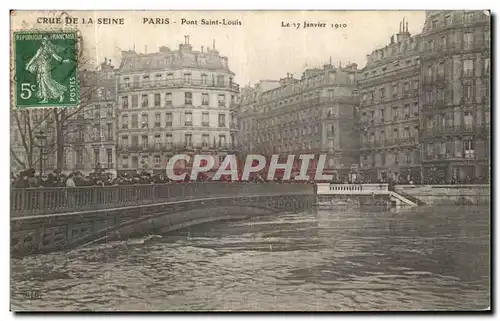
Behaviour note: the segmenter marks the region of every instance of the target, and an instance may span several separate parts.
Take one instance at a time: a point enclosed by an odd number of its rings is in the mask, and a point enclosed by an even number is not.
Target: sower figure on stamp
[[[36,92],[37,97],[41,99],[40,103],[46,103],[50,99],[55,99],[59,98],[60,103],[64,101],[64,94],[67,90],[66,86],[62,85],[52,78],[50,64],[52,58],[58,61],[58,62],[67,63],[71,62],[67,59],[64,59],[57,54],[64,49],[51,43],[50,42],[47,37],[43,37],[42,44],[33,57],[26,65],[26,70],[33,74],[36,74],[37,78],[38,91]]]

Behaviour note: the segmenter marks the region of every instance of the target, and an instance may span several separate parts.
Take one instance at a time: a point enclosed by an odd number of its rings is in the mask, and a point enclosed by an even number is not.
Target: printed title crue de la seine
[[[143,25],[167,25],[174,24],[200,26],[242,26],[243,22],[238,19],[228,19],[224,18],[220,19],[195,19],[195,20],[183,18],[176,20],[166,17],[142,17],[141,20]],[[119,17],[63,17],[65,18],[59,17],[56,18],[52,17],[37,17],[37,23],[42,24],[64,24],[68,25],[87,24],[110,25],[125,25],[125,18]]]

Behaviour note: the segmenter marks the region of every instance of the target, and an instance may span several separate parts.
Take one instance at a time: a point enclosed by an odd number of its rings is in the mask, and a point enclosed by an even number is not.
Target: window
[[[126,115],[122,115],[122,127],[123,129],[127,129],[128,127],[128,116]]]
[[[139,164],[138,160],[138,157],[136,156],[132,156],[132,166],[133,168],[137,168],[139,167],[138,162]]]
[[[467,12],[465,13],[464,14],[464,22],[466,23],[470,23],[474,21],[474,12]]]
[[[464,49],[470,49],[473,45],[474,40],[473,33],[464,33],[463,37]]]
[[[463,98],[466,102],[470,102],[472,99],[472,85],[469,83],[465,83],[463,86]]]
[[[167,112],[165,115],[166,122],[166,126],[168,127],[172,126],[172,114],[171,112]]]
[[[451,24],[451,17],[452,16],[449,15],[445,16],[444,21],[444,25],[447,26]]]
[[[447,44],[447,38],[446,36],[442,36],[440,39],[440,44],[441,48],[445,49]]]
[[[84,150],[78,149],[76,151],[76,161],[77,165],[83,165],[83,151]]]
[[[141,117],[141,128],[148,128],[149,123],[148,114],[142,114]]]
[[[172,147],[172,134],[166,134],[166,147],[167,149],[171,149]]]
[[[397,121],[399,118],[398,112],[398,108],[397,107],[393,107],[392,110],[393,121]]]
[[[224,77],[223,75],[219,75],[218,77],[217,75],[217,86],[224,86]]]
[[[210,138],[209,134],[202,134],[202,147],[208,147],[209,145],[209,136]]]
[[[393,96],[396,97],[398,93],[398,88],[397,84],[393,84],[392,89]]]
[[[419,106],[417,102],[413,104],[413,112],[412,112],[414,117],[418,117],[419,113]]]
[[[443,78],[444,78],[445,71],[445,67],[444,62],[440,62],[442,63],[439,63],[438,68],[438,77],[442,79]]]
[[[138,106],[138,97],[139,96],[135,95],[130,96],[132,97],[132,108],[137,108]]]
[[[484,61],[484,72],[485,74],[489,74],[490,72],[490,58],[485,58]]]
[[[438,27],[438,20],[436,19],[437,20],[433,20],[431,23],[431,25],[433,29]]]
[[[148,136],[146,135],[142,135],[141,138],[142,146],[143,148],[147,148],[149,147],[148,140]]]
[[[121,143],[123,147],[128,147],[129,144],[129,140],[128,136],[124,135],[126,136],[122,136],[122,138]]]
[[[209,113],[207,112],[203,112],[202,115],[202,126],[209,126]]]
[[[191,146],[192,144],[192,134],[185,134],[185,145],[187,146]]]
[[[159,113],[155,113],[155,120],[154,127],[160,127],[161,125],[161,114]]]
[[[442,103],[444,103],[445,97],[445,90],[442,88],[438,88],[437,91],[437,100]]]
[[[159,155],[155,155],[154,158],[154,163],[156,164],[160,164],[160,156]]]
[[[202,105],[208,106],[209,104],[209,94],[207,93],[202,93]]]
[[[404,117],[405,119],[409,119],[410,117],[410,106],[411,105],[408,104],[404,105]]]
[[[427,44],[428,46],[428,50],[430,51],[434,51],[434,42],[433,40],[429,40]]]
[[[393,136],[394,140],[398,140],[399,138],[399,133],[398,128],[394,128],[393,131]]]
[[[98,149],[94,149],[94,166],[97,166],[100,162],[100,150]]]
[[[107,161],[107,169],[112,168],[113,158],[113,154],[112,149],[106,149]]]
[[[464,143],[464,154],[465,158],[469,159],[473,159],[475,158],[474,141],[472,140],[465,140]]]
[[[384,100],[385,98],[385,88],[381,88],[380,91],[380,96],[381,100]]]
[[[475,75],[474,74],[474,62],[472,59],[468,59],[463,61],[463,75],[467,77]]]
[[[141,101],[141,106],[144,107],[148,107],[149,105],[148,96],[149,95],[145,94],[143,96],[142,94]]]
[[[159,93],[155,93],[154,96],[154,106],[156,107],[160,107],[161,105],[161,95]]]
[[[112,123],[108,123],[107,126],[107,140],[113,140],[113,125]]]
[[[433,79],[433,73],[432,66],[428,66],[427,69],[427,79],[428,81],[432,81]]]
[[[328,96],[329,100],[335,99],[334,98],[334,90],[328,90]],[[363,95],[363,100],[367,99],[366,98],[366,94]]]
[[[202,74],[201,77],[202,83],[203,85],[207,85],[208,77],[206,74]]]
[[[174,77],[174,74],[172,73],[167,73],[167,81],[169,82],[173,81]]]
[[[123,109],[127,109],[129,104],[128,97],[129,96],[122,96],[122,107]]]
[[[185,112],[185,126],[191,126],[193,125],[192,120],[192,112]]]
[[[132,120],[132,126],[130,127],[134,128],[138,128],[138,116],[137,114],[133,114],[132,117],[131,122]]]
[[[166,93],[165,98],[165,103],[167,106],[172,104],[172,93],[168,92],[170,93]]]
[[[224,135],[219,135],[219,147],[225,147],[226,145],[226,136]]]
[[[409,91],[409,82],[405,82],[404,85],[404,92],[406,95]]]
[[[471,112],[464,112],[464,126],[465,131],[472,131],[473,129],[473,116]]]
[[[190,92],[185,92],[185,105],[192,105],[192,93]]]
[[[219,94],[218,97],[218,106],[221,107],[225,107],[226,105],[226,96],[223,94]]]
[[[185,73],[184,76],[184,83],[189,84],[191,81],[191,74],[189,73]]]
[[[161,84],[162,76],[162,74],[156,74],[155,77],[155,82],[157,85]]]
[[[219,127],[225,127],[226,125],[225,119],[226,121],[226,115],[224,114],[219,114],[218,119],[218,123]]]
[[[154,141],[155,149],[159,150],[161,146],[161,138],[160,134],[155,134],[154,139]]]
[[[130,78],[128,77],[124,77],[123,79],[124,83],[124,87],[127,88],[130,86]]]

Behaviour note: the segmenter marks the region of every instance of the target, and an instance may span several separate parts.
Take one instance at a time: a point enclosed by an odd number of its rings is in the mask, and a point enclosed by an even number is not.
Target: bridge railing
[[[309,184],[288,184],[266,183],[262,184],[248,183],[229,184],[204,182],[206,183],[169,184],[134,185],[108,186],[101,187],[53,188],[43,188],[11,189],[11,216],[16,217],[27,215],[75,212],[83,210],[114,208],[194,199],[199,199],[217,197],[232,197],[256,195],[279,195],[305,193],[312,193],[313,189]]]
[[[318,185],[318,194],[343,195],[348,195],[371,194],[385,194],[389,193],[388,184],[335,184],[323,183]]]

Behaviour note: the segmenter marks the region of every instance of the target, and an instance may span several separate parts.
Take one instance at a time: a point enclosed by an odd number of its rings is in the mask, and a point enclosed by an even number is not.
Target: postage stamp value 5
[[[28,32],[22,31],[14,33],[14,57],[15,71],[13,87],[15,87],[14,104],[15,109],[32,108],[60,108],[75,107],[79,105],[80,98],[78,72],[78,58],[77,43],[78,39],[76,31],[34,31]]]

